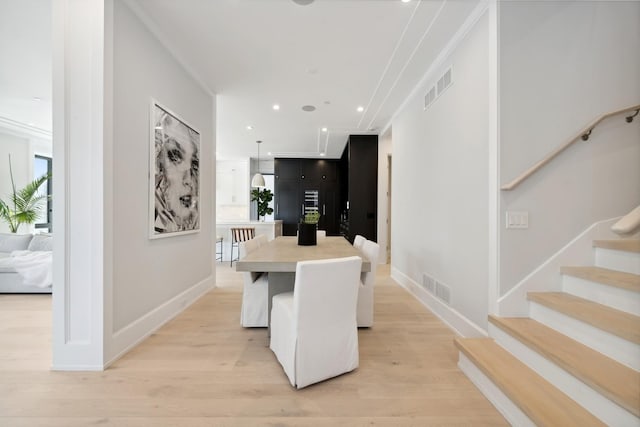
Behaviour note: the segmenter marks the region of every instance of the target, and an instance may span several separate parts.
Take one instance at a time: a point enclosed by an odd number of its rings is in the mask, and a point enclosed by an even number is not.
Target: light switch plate
[[[529,224],[528,217],[528,211],[506,211],[506,229],[527,229]]]

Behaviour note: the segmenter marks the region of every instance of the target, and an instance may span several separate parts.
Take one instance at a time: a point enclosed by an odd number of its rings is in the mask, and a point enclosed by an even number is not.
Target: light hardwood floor
[[[99,425],[104,426],[325,426],[504,426],[506,421],[457,367],[457,352],[453,343],[454,334],[438,319],[389,278],[387,266],[380,267],[376,285],[375,324],[372,329],[360,329],[360,367],[354,372],[299,390],[292,388],[269,347],[266,329],[243,329],[239,324],[242,279],[226,265],[218,264],[217,287],[103,372],[50,372],[50,331],[51,301],[48,295],[0,295],[0,426],[45,426],[68,427]]]

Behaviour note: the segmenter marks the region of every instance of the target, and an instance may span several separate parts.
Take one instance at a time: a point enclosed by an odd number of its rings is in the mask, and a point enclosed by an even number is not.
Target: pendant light
[[[253,187],[262,188],[266,187],[264,177],[260,172],[260,144],[263,142],[259,140],[255,142],[258,144],[258,155],[257,172],[253,177],[251,183],[252,188]]]

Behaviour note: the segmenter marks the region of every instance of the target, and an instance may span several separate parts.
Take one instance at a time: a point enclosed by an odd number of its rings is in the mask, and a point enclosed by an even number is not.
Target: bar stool
[[[221,236],[216,236],[216,260],[218,260],[222,262],[223,258],[223,237]],[[218,246],[219,243],[219,248]]]
[[[231,261],[230,265],[232,266],[234,261],[238,259],[233,257],[234,253],[234,246],[238,251],[238,258],[239,256],[239,243],[242,242],[253,239],[255,236],[255,227],[233,227],[229,230],[231,230],[232,241],[231,242]]]

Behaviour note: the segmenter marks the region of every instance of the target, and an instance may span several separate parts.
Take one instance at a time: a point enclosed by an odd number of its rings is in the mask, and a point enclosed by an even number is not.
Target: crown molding
[[[10,119],[6,117],[0,116],[0,130],[4,131],[13,135],[20,137],[34,137],[52,141],[52,132],[44,129],[29,125]]]

